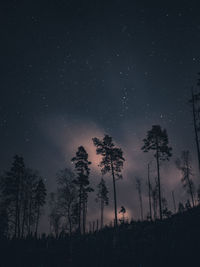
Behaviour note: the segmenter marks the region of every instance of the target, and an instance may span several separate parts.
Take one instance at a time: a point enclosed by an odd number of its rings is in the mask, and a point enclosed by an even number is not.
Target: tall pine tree
[[[79,146],[81,147],[78,147],[78,151],[76,152],[76,156],[72,158],[72,162],[75,163],[75,168],[77,175],[76,180],[75,178],[74,182],[77,186],[79,191],[79,205],[78,218],[79,216],[78,225],[78,229],[81,234],[82,231],[84,235],[85,234],[86,226],[87,204],[88,198],[88,193],[93,191],[93,190],[90,186],[89,176],[90,172],[90,170],[89,166],[91,163],[88,159],[88,154],[83,146]]]
[[[157,170],[158,187],[159,203],[159,208],[160,218],[162,221],[162,203],[161,198],[162,200],[161,193],[160,174],[160,161],[170,160],[169,159],[172,155],[171,150],[172,152],[172,148],[168,146],[168,137],[167,132],[165,129],[161,129],[161,125],[153,125],[151,131],[150,129],[147,133],[147,137],[143,140],[145,145],[141,148],[144,152],[155,151],[154,157],[156,158]]]
[[[103,139],[104,140],[101,140],[97,138],[93,138],[93,142],[96,147],[96,150],[97,154],[102,155],[102,160],[100,163],[102,174],[111,173],[113,181],[114,204],[115,220],[115,226],[119,225],[118,224],[117,213],[117,203],[116,184],[116,180],[122,178],[121,172],[123,167],[124,160],[123,155],[121,148],[117,148],[114,144],[111,137],[109,135],[105,135]]]

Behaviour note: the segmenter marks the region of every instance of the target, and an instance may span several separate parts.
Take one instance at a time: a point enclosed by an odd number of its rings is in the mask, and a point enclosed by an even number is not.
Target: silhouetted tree
[[[181,213],[185,211],[184,205],[180,202],[179,201],[178,212]]]
[[[138,192],[138,194],[140,206],[141,219],[143,222],[143,205],[142,196],[142,192],[141,179],[137,177],[136,180],[136,188]]]
[[[162,205],[163,217],[168,218],[172,215],[172,213],[168,208],[167,201],[163,196],[162,199]]]
[[[193,122],[195,137],[196,146],[197,150],[198,163],[199,171],[200,173],[200,147],[199,140],[200,122],[200,92],[194,93],[193,87],[191,90],[192,96],[192,97],[189,102],[191,103],[192,107]],[[197,86],[200,87],[200,78],[199,78],[198,79]],[[198,73],[199,76],[200,77],[200,73]]]
[[[160,175],[160,161],[170,160],[168,159],[173,155],[171,154],[172,148],[168,146],[168,137],[167,132],[165,129],[161,129],[160,125],[153,125],[151,130],[148,131],[146,139],[142,140],[144,141],[144,145],[141,149],[145,152],[149,152],[151,150],[155,151],[154,157],[156,158],[157,167],[158,187],[159,205],[160,219],[162,219],[162,209],[161,194]]]
[[[74,184],[75,176],[75,175],[70,169],[66,168],[57,173],[58,193],[58,204],[60,208],[60,211],[67,221],[66,223],[69,229],[70,236],[71,234],[74,226],[76,226],[77,220],[75,214],[77,212],[75,212],[77,208],[78,194],[75,183]]]
[[[116,185],[116,180],[122,178],[121,171],[123,167],[123,163],[125,159],[123,157],[123,153],[121,149],[116,147],[115,146],[113,142],[111,137],[109,135],[105,135],[103,139],[104,140],[101,140],[97,138],[93,138],[94,145],[96,146],[96,153],[102,155],[102,161],[101,161],[99,166],[101,167],[102,174],[105,174],[111,172],[113,180],[113,185],[114,201],[115,221],[115,225],[116,227],[118,223],[117,214],[117,206]]]
[[[3,193],[5,197],[9,207],[9,213],[10,221],[13,222],[14,230],[14,237],[19,238],[21,235],[21,222],[23,209],[22,205],[23,205],[24,192],[25,170],[24,158],[17,155],[14,158],[11,169],[6,174],[4,181],[4,188]]]
[[[47,195],[46,191],[46,187],[44,183],[42,178],[40,178],[36,184],[34,200],[35,204],[36,218],[36,220],[35,225],[36,223],[35,230],[35,235],[37,236],[39,221],[41,214],[41,209],[44,205],[46,202],[46,195]]]
[[[49,207],[50,211],[49,216],[50,228],[50,232],[54,234],[57,239],[58,237],[61,229],[62,221],[62,214],[60,210],[60,208],[58,202],[57,194],[52,192],[52,193],[49,194]]]
[[[125,221],[125,216],[126,210],[124,206],[121,206],[121,208],[119,212],[121,215],[122,213],[122,217],[121,222],[124,223]]]
[[[149,219],[152,220],[152,207],[151,198],[152,188],[150,180],[150,164],[148,164],[148,172],[147,179],[148,191],[149,205]]]
[[[191,178],[192,174],[193,176],[192,171],[191,160],[189,151],[182,151],[181,156],[181,158],[176,160],[176,164],[177,168],[181,171],[182,175],[182,179],[181,180],[183,184],[183,186],[186,190],[189,195],[190,195],[193,207],[194,207],[194,184]]]
[[[185,204],[185,209],[187,210],[191,209],[191,205],[189,200],[189,198]]]
[[[3,201],[1,201],[0,204],[0,239],[3,238],[7,238],[10,236],[8,235],[9,225],[8,226],[9,221],[7,207]]]
[[[108,190],[106,186],[105,180],[102,178],[100,182],[97,187],[98,188],[97,195],[97,201],[101,202],[100,203],[101,217],[101,229],[103,228],[104,218],[104,209],[105,205],[107,206],[109,202],[108,194]]]
[[[38,225],[40,214],[41,207],[45,199],[46,194],[45,192],[43,196],[43,200],[40,198],[42,197],[41,188],[42,184],[41,183],[42,179],[40,178],[39,173],[30,169],[25,167],[24,161],[23,157],[16,155],[12,164],[11,169],[4,174],[1,179],[1,206],[4,207],[3,212],[6,212],[8,221],[7,223],[10,236],[17,238],[23,238],[26,233],[30,235],[32,231],[36,231]],[[44,184],[43,185],[44,192],[46,191]]]
[[[90,172],[89,166],[91,163],[88,159],[88,155],[84,147],[82,146],[81,145],[76,153],[76,156],[72,158],[72,162],[75,163],[75,167],[77,174],[77,176],[74,182],[77,186],[79,190],[79,232],[81,232],[81,217],[82,219],[82,225],[83,233],[85,233],[86,219],[87,207],[88,193],[93,191],[93,189],[88,185],[90,184],[89,180],[89,176]]]
[[[176,212],[176,203],[175,198],[174,191],[172,191],[172,198],[174,209],[175,214]]]
[[[151,193],[153,205],[154,219],[155,220],[157,219],[157,215],[158,201],[158,183],[156,178],[155,180],[155,185],[156,186],[152,187],[152,191],[151,192],[153,193]]]

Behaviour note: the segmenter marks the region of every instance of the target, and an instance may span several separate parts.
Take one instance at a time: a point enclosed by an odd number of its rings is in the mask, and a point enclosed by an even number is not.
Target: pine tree
[[[89,178],[90,171],[89,166],[91,163],[88,159],[88,154],[83,146],[79,146],[77,153],[76,151],[76,156],[72,158],[72,162],[75,163],[75,168],[77,175],[76,180],[75,178],[74,182],[77,186],[79,191],[79,218],[78,229],[80,233],[83,232],[83,234],[85,234],[86,222],[87,206],[88,194],[94,190],[88,185],[90,185]],[[81,230],[81,223],[82,224],[82,232]]]
[[[161,198],[162,200],[161,193],[160,174],[160,161],[169,160],[169,158],[173,155],[171,154],[172,148],[168,146],[168,137],[167,133],[165,129],[163,129],[163,131],[159,125],[153,125],[151,130],[148,131],[146,139],[142,140],[144,141],[144,145],[141,149],[145,152],[149,152],[151,150],[155,151],[154,157],[156,158],[157,170],[158,187],[159,201],[159,206],[160,218],[162,221],[162,205]]]
[[[104,140],[101,140],[97,138],[93,138],[93,142],[96,147],[96,153],[102,155],[102,160],[100,164],[102,174],[105,174],[111,172],[113,180],[113,185],[114,201],[115,221],[115,226],[119,225],[118,224],[117,213],[117,206],[116,185],[116,180],[122,178],[121,171],[123,167],[123,163],[125,159],[123,157],[123,153],[121,149],[116,147],[115,146],[112,140],[112,137],[105,135],[103,139]]]
[[[109,202],[108,194],[108,190],[106,186],[105,180],[102,178],[100,182],[97,187],[98,187],[97,196],[97,201],[100,201],[101,217],[101,229],[103,228],[104,218],[104,209],[105,205],[107,206]]]

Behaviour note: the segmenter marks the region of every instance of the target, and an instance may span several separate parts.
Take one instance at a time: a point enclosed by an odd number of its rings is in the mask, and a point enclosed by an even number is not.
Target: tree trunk
[[[35,229],[35,235],[37,237],[37,232],[38,232],[38,225],[39,225],[39,215],[40,215],[40,210],[38,205],[38,210],[37,210],[37,218],[36,218],[36,229]],[[39,204],[38,204],[39,205]]]
[[[142,195],[140,190],[139,195],[140,203],[141,215],[141,219],[143,222],[143,208]]]
[[[188,161],[190,160],[188,159],[187,158],[186,167],[187,173],[186,174],[188,186],[192,202],[193,208],[194,206],[194,201],[192,187],[190,180],[189,165]]]
[[[103,223],[104,209],[104,202],[102,198],[101,199],[101,230],[103,227]]]
[[[158,182],[158,186],[159,202],[159,208],[160,218],[162,221],[162,207],[161,194],[160,179],[160,169],[159,162],[158,147],[156,150],[156,154],[157,170]]]
[[[21,238],[23,238],[24,234],[25,220],[26,212],[26,208],[27,208],[25,203],[24,202],[23,216],[22,225]]]
[[[71,237],[72,232],[72,228],[71,215],[71,211],[70,213],[71,209],[71,205],[68,205],[68,210],[67,210],[69,225],[69,232]]]
[[[148,191],[149,195],[148,193],[149,197],[149,205],[150,219],[152,222],[152,214],[151,199],[151,191],[150,176],[150,166],[148,163]]]
[[[176,214],[176,204],[175,200],[174,191],[172,191],[172,198],[174,207],[174,211]]]
[[[118,225],[117,210],[117,204],[116,193],[116,189],[115,178],[113,164],[111,160],[111,163],[112,176],[113,180],[113,185],[114,199],[114,204],[115,218],[115,227],[119,226]]]
[[[83,193],[83,216],[82,220],[84,221],[82,221],[83,227],[83,234],[85,234],[86,230],[86,221],[87,207],[87,202],[86,195],[85,194],[87,193]]]
[[[195,134],[195,138],[197,150],[198,161],[199,173],[200,171],[200,152],[199,141],[198,136],[197,121],[195,107],[195,102],[193,90],[192,88],[192,104],[193,120]]]
[[[81,232],[81,204],[82,200],[81,202],[82,198],[82,188],[80,185],[79,192],[79,201],[78,216],[78,228],[80,234]]]

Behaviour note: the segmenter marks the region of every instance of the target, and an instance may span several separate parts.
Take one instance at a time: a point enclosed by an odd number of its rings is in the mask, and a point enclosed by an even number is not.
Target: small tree
[[[168,208],[167,200],[163,197],[162,200],[163,216],[163,217],[168,218],[172,215],[172,213]]]
[[[189,151],[182,151],[181,156],[181,158],[176,160],[176,164],[177,168],[181,171],[182,175],[182,179],[181,180],[183,184],[184,189],[186,189],[186,192],[190,195],[193,207],[194,207],[194,184],[191,178],[192,174],[191,160]]]
[[[185,211],[184,205],[180,202],[179,203],[178,208],[178,212],[181,213]]]
[[[165,129],[161,129],[160,125],[153,125],[151,131],[150,129],[147,133],[147,137],[143,140],[145,145],[141,148],[144,152],[148,152],[152,150],[155,151],[154,157],[156,158],[157,170],[158,185],[159,205],[160,218],[162,221],[162,203],[161,198],[162,200],[161,193],[160,174],[160,161],[170,160],[168,159],[173,155],[171,154],[172,148],[168,146],[168,137],[167,132]]]
[[[93,138],[94,145],[96,146],[96,150],[97,154],[102,155],[102,161],[101,161],[99,166],[101,167],[102,174],[110,173],[111,172],[113,180],[113,185],[114,201],[115,221],[115,226],[119,225],[118,224],[117,213],[117,206],[116,185],[116,180],[122,178],[121,171],[123,167],[123,163],[125,159],[123,157],[123,153],[121,149],[116,147],[115,146],[113,142],[111,137],[109,135],[105,135],[103,139],[104,140],[101,140],[97,138]]]
[[[124,223],[125,221],[125,216],[126,210],[124,206],[121,206],[121,208],[119,212],[121,215],[122,213],[122,217],[121,222]]]
[[[108,205],[109,204],[108,191],[107,187],[106,186],[105,180],[102,178],[100,182],[97,187],[98,188],[97,195],[97,201],[100,201],[101,217],[101,229],[103,228],[104,218],[104,207]]]
[[[186,210],[190,210],[191,209],[191,205],[189,200],[189,198],[185,204],[185,208]]]

